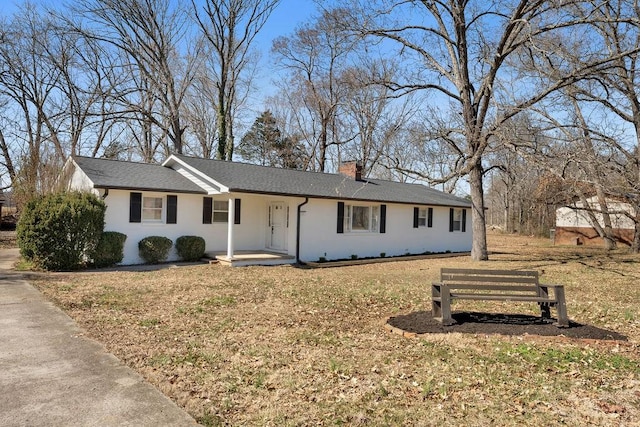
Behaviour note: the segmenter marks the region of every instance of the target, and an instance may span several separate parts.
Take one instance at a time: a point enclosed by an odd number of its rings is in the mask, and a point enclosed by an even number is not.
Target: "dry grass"
[[[490,236],[491,261],[476,267],[543,270],[543,282],[565,284],[570,319],[617,331],[630,339],[627,344],[583,342],[549,338],[541,340],[495,336],[448,334],[412,340],[384,331],[383,318],[430,308],[429,286],[443,266],[471,266],[468,257],[401,262],[323,269],[298,269],[291,267],[255,267],[231,269],[212,264],[149,272],[112,272],[53,275],[37,281],[39,288],[74,318],[90,334],[205,425],[539,425],[636,425],[640,419],[640,316],[639,257],[620,252],[606,254],[600,249],[580,247],[550,247],[546,240],[509,236]],[[458,308],[534,313],[533,307],[466,302]]]

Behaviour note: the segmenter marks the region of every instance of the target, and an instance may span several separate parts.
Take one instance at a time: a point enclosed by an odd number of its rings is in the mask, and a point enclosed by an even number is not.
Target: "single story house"
[[[554,244],[579,245],[600,245],[605,244],[594,226],[594,221],[604,228],[603,216],[596,197],[589,197],[586,205],[578,200],[571,205],[558,208],[556,212],[554,238]],[[629,203],[609,198],[607,204],[614,235],[617,241],[630,245],[633,241],[635,224],[625,213],[633,214],[633,208]]]
[[[470,201],[418,184],[409,184],[361,177],[361,167],[354,161],[342,165],[338,174],[310,172],[198,158],[181,155],[171,155],[160,165],[82,157],[70,158],[64,169],[71,190],[91,191],[103,198],[106,205],[105,230],[126,233],[123,264],[143,263],[138,252],[138,241],[150,235],[164,236],[174,240],[183,235],[196,235],[205,238],[207,253],[216,255],[221,261],[239,265],[251,264],[246,254],[251,253],[257,257],[260,264],[301,262],[444,252],[466,252],[472,248]],[[178,259],[173,249],[169,260]]]

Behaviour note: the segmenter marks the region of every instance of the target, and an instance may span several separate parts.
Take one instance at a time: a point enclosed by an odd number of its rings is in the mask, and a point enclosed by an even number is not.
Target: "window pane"
[[[379,208],[378,206],[374,206],[372,207],[371,208],[371,228],[370,230],[374,232],[378,230],[379,218]]]
[[[352,230],[369,230],[369,207],[361,206],[352,206]]]
[[[143,209],[142,215],[142,219],[144,220],[148,220],[159,221],[162,219],[162,212],[161,210],[153,209]]]
[[[228,222],[228,212],[217,211],[219,212],[213,212],[213,222]]]
[[[418,226],[421,227],[426,226],[427,224],[427,209],[425,208],[421,208],[419,209],[418,222]]]
[[[162,207],[162,198],[158,197],[144,197],[143,200],[143,207],[146,208],[157,208],[161,209]]]
[[[228,211],[228,201],[226,200],[222,201],[214,200],[213,209],[216,211]]]
[[[163,197],[143,197],[142,208],[142,221],[162,221],[163,201]]]
[[[346,205],[345,207],[344,226],[344,231],[348,232],[351,231],[351,205]]]
[[[213,200],[213,216],[212,218],[213,222],[228,222],[228,200]]]
[[[456,231],[460,231],[461,229],[462,215],[462,210],[460,209],[455,209],[454,212],[453,230]]]

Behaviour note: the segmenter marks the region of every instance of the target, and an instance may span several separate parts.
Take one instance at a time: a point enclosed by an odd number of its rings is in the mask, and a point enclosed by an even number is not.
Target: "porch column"
[[[234,232],[235,202],[234,198],[230,198],[228,202],[228,232],[227,255],[227,259],[233,259],[234,253]]]

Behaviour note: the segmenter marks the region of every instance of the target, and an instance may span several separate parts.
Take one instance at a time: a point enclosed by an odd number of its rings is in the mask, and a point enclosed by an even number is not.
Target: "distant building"
[[[599,212],[600,208],[595,196],[587,199],[587,206],[578,200],[571,206],[558,208],[556,212],[554,244],[591,245],[603,245],[603,240],[594,227],[594,219],[604,228],[603,214]],[[629,203],[613,199],[607,199],[607,203],[614,234],[616,240],[630,246],[634,236],[634,223],[625,213],[634,214],[633,208]]]

